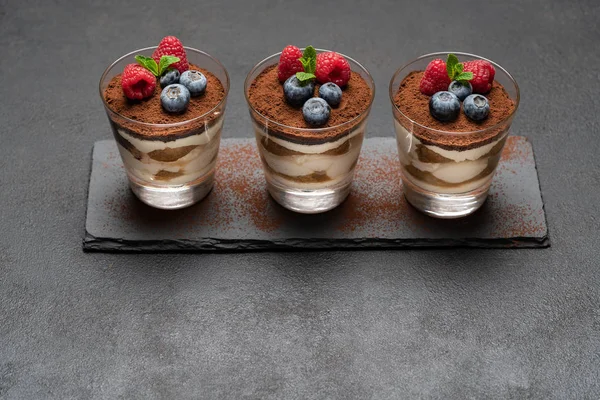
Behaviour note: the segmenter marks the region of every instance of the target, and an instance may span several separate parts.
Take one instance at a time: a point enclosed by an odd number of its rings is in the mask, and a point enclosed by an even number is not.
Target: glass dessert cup
[[[495,81],[503,86],[508,96],[514,103],[514,109],[494,125],[479,129],[459,132],[434,129],[417,122],[403,112],[394,99],[404,79],[413,71],[424,70],[432,59],[447,57],[448,52],[439,52],[422,56],[398,69],[391,79],[389,91],[393,111],[404,193],[407,199],[414,207],[428,215],[439,218],[458,218],[471,214],[481,207],[485,201],[513,119],[519,104],[519,88],[513,77],[503,68],[494,62],[472,54],[453,52],[461,62],[480,59],[490,62],[496,70]],[[490,108],[495,106],[490,102]]]
[[[333,209],[343,202],[349,194],[366,129],[368,115],[374,98],[375,90],[374,82],[368,71],[360,64],[351,58],[343,55],[349,63],[353,72],[359,73],[372,92],[365,110],[351,120],[334,126],[319,128],[300,128],[279,123],[263,115],[255,109],[249,97],[249,88],[257,77],[268,68],[277,64],[281,53],[277,53],[259,62],[249,73],[245,81],[244,88],[260,157],[262,162],[268,190],[274,200],[287,209],[300,213],[311,214],[324,212]],[[317,49],[318,53],[326,51]]]
[[[227,96],[229,89],[229,78],[226,70],[218,60],[208,54],[193,48],[185,47],[189,63],[197,65],[207,70],[220,80],[224,91],[223,99],[205,114],[179,122],[160,124],[146,123],[126,117],[114,111],[106,101],[104,93],[113,77],[122,72],[127,64],[136,63],[135,54],[151,54],[157,47],[147,47],[127,54],[117,60],[106,69],[101,78],[99,87],[100,93],[133,193],[143,202],[153,207],[164,209],[177,209],[189,206],[205,198],[213,187],[216,162],[219,148]]]

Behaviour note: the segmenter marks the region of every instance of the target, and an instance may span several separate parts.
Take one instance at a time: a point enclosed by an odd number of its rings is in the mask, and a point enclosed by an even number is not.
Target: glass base
[[[198,202],[207,196],[210,192],[214,183],[214,171],[202,178],[191,183],[174,186],[159,186],[142,183],[133,177],[129,176],[130,187],[134,194],[144,203],[152,207],[169,210],[180,209],[190,206]]]
[[[420,211],[430,216],[443,219],[453,219],[467,216],[473,213],[482,206],[487,197],[491,182],[491,180],[483,186],[470,192],[453,194],[443,194],[425,190],[415,185],[407,179],[403,178],[403,191],[408,202]]]
[[[352,175],[349,179],[345,180],[334,186],[321,189],[302,189],[286,187],[267,179],[267,187],[270,194],[276,202],[285,208],[295,212],[306,214],[314,214],[328,211],[338,206],[346,199],[350,192],[352,181]]]

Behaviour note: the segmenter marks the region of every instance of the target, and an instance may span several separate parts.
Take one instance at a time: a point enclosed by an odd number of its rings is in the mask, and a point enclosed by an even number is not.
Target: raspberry
[[[451,83],[446,67],[446,63],[440,59],[434,59],[427,65],[420,83],[420,89],[421,93],[431,96],[440,91],[447,91],[450,83]]]
[[[133,100],[140,100],[153,95],[156,85],[156,78],[151,72],[140,65],[136,64],[128,64],[124,70],[121,79],[121,86],[126,97]]]
[[[157,48],[152,55],[152,57],[158,65],[160,62],[160,58],[165,55],[178,57],[180,61],[171,65],[171,67],[175,68],[181,73],[182,73],[189,69],[189,65],[186,53],[181,42],[174,36],[167,36],[162,39]]]
[[[287,45],[283,50],[280,57],[278,67],[278,77],[281,82],[285,81],[290,77],[298,72],[304,71],[303,65],[299,60],[303,55],[302,51],[298,47],[291,45]]]
[[[463,72],[473,72],[473,79],[469,81],[473,88],[473,93],[483,94],[488,93],[491,89],[495,74],[495,69],[488,61],[482,60],[475,60],[462,63],[464,64]]]
[[[343,88],[349,81],[351,74],[351,68],[347,60],[341,55],[335,52],[326,52],[324,53],[318,53],[316,60],[316,69],[315,74],[318,81],[323,84],[328,82],[332,82]]]

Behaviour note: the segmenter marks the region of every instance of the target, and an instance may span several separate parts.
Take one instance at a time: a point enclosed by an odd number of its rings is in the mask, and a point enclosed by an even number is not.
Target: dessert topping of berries
[[[474,60],[472,61],[468,61],[464,63],[464,71],[472,73],[473,77],[470,81],[474,93],[484,94],[489,92],[491,90],[495,75],[495,70],[491,63],[485,60]]]
[[[150,96],[154,93],[156,85],[156,77],[148,70],[137,64],[128,64],[124,69],[121,78],[121,85],[124,93],[127,98],[133,100],[141,100]]]
[[[314,93],[315,85],[313,81],[309,81],[303,85],[295,75],[288,78],[283,85],[284,95],[285,98],[288,103],[293,106],[298,107],[302,106],[306,101],[312,97]]]
[[[470,81],[473,77],[472,73],[463,71],[464,65],[458,61],[458,58],[453,54],[449,54],[446,62],[440,59],[435,59],[430,62],[426,68],[420,83],[420,92],[430,96],[440,91],[446,91],[452,81],[466,82]]]
[[[169,112],[176,113],[180,113],[186,111],[190,101],[190,93],[188,89],[184,86],[180,84],[173,84],[165,87],[162,91],[160,96],[161,104],[164,109]]]
[[[453,121],[458,117],[461,107],[458,97],[454,94],[447,91],[441,91],[436,93],[430,98],[429,105],[430,114],[436,119],[443,122]]]
[[[489,114],[490,110],[489,103],[486,97],[479,94],[472,94],[465,99],[463,103],[463,110],[466,116],[470,119],[474,121],[481,121],[487,118]]]
[[[351,76],[351,67],[347,60],[341,55],[335,52],[326,52],[316,55],[316,69],[315,74],[318,81],[323,84],[328,82],[332,82],[336,84],[340,87],[346,86]]]
[[[179,83],[185,86],[189,91],[192,97],[198,96],[204,93],[207,86],[207,78],[200,71],[192,70],[188,70],[181,74],[179,81]]]
[[[452,81],[448,87],[448,91],[455,94],[459,99],[460,101],[464,101],[466,97],[472,94],[472,88],[471,84],[467,81]]]
[[[161,64],[160,63],[162,56],[173,56],[179,58],[179,61],[175,62],[172,67],[176,69],[181,73],[189,69],[189,65],[186,53],[184,48],[180,40],[174,36],[167,36],[162,39],[157,48],[152,55],[152,57],[157,64]]]
[[[342,95],[342,91],[339,86],[332,82],[328,82],[320,86],[319,91],[319,97],[323,98],[331,107],[337,107],[341,103]]]
[[[170,69],[160,77],[160,84],[161,88],[163,88],[171,84],[179,83],[180,75],[179,71],[176,69]]]
[[[278,67],[278,77],[280,82],[284,82],[290,77],[294,75],[298,72],[304,71],[303,64],[299,61],[303,56],[302,51],[298,47],[291,45],[287,45],[283,50],[280,56]]]
[[[325,125],[329,119],[330,115],[330,107],[327,102],[323,99],[318,97],[314,97],[307,100],[304,104],[302,110],[304,119],[309,125],[317,127],[320,126]]]

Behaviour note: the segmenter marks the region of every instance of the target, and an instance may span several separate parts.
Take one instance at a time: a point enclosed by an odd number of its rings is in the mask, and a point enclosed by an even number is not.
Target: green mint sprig
[[[138,63],[139,64],[151,72],[157,77],[159,77],[168,70],[169,66],[180,61],[179,57],[171,56],[162,56],[157,65],[156,61],[152,58],[141,55],[136,55],[135,58]]]
[[[463,72],[464,66],[463,64],[459,62],[458,58],[453,54],[449,54],[446,62],[447,72],[449,77],[451,81],[458,81],[463,83],[467,82],[473,78],[473,72]]]
[[[304,85],[316,78],[315,74],[316,68],[316,58],[317,54],[315,48],[311,46],[309,46],[304,49],[303,56],[299,60],[302,64],[305,72],[297,72],[296,75],[297,79],[299,80],[301,85]]]

